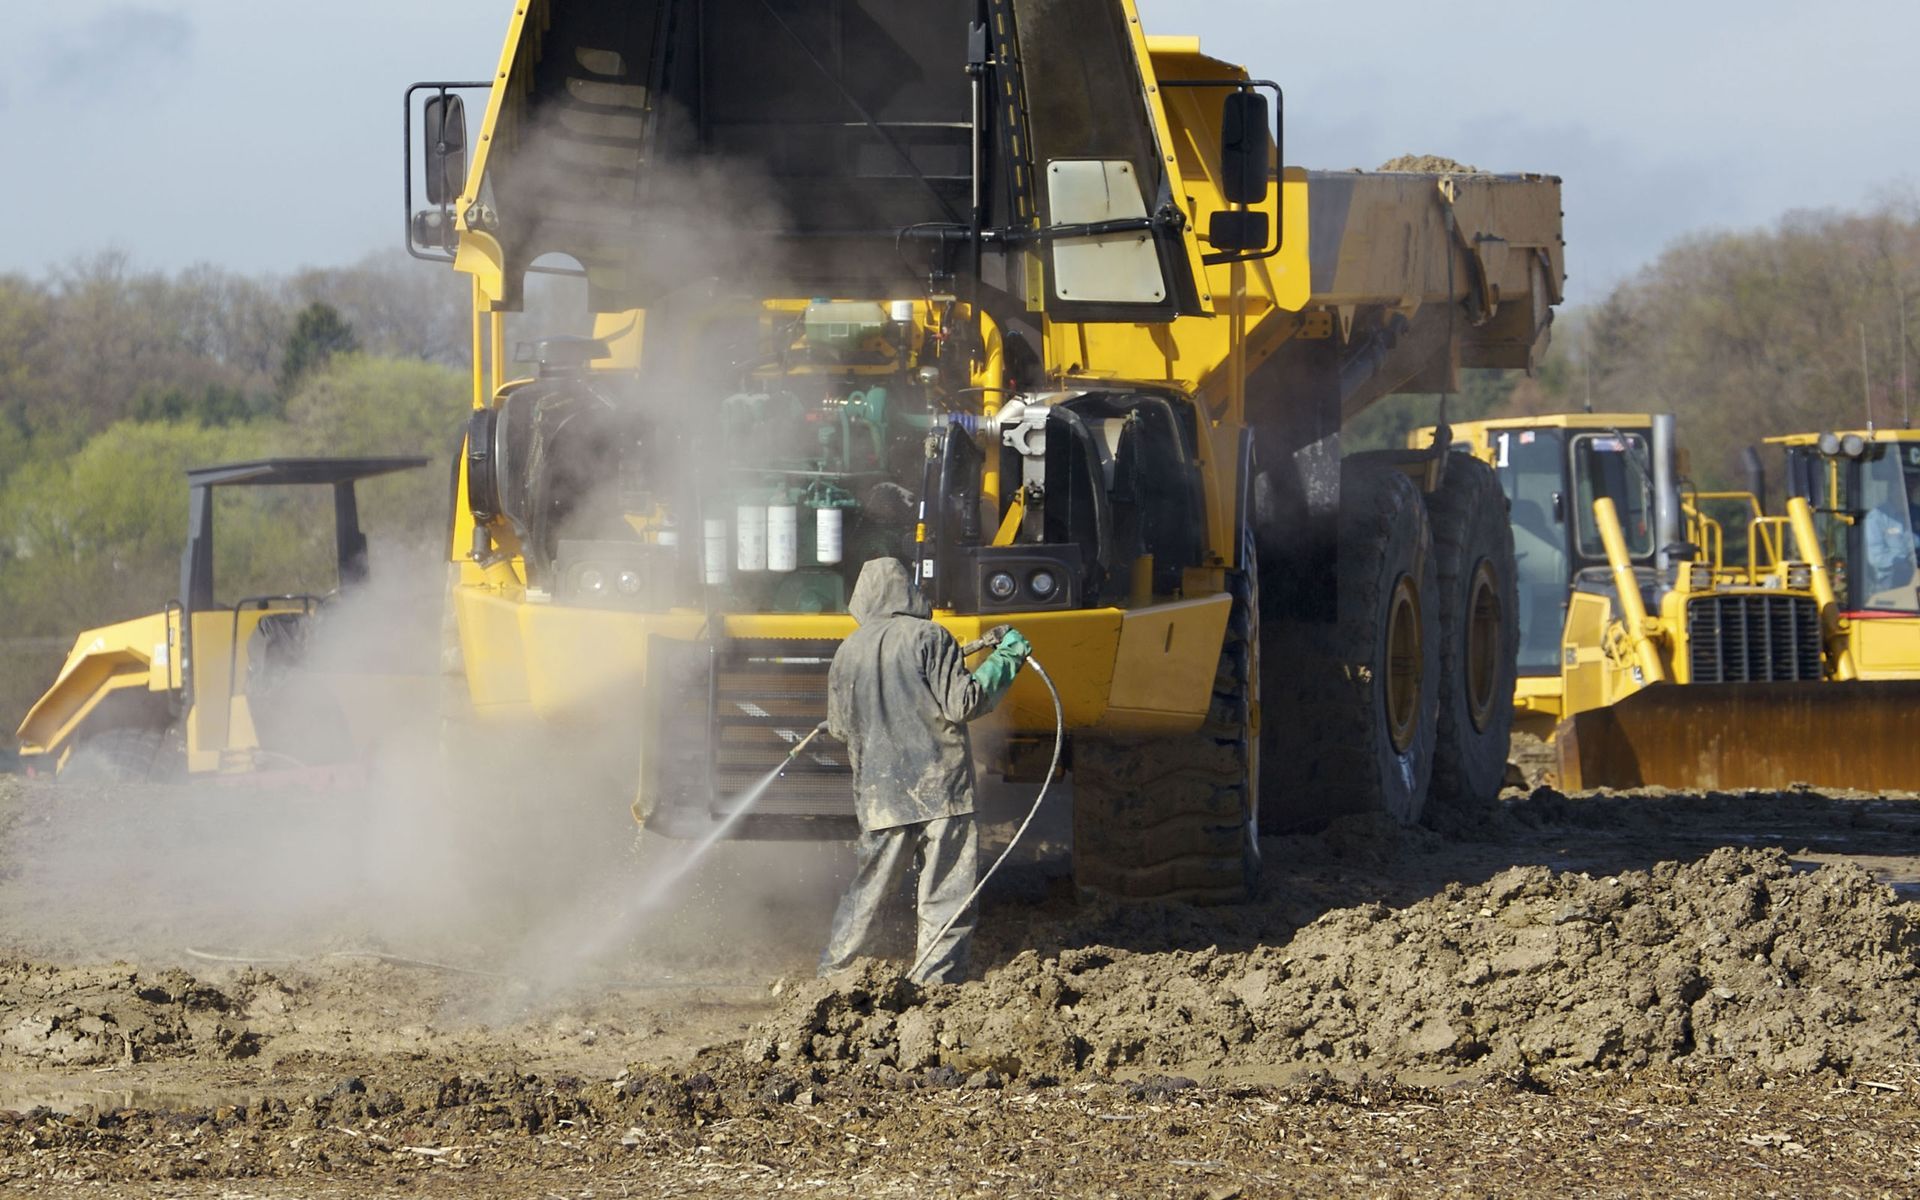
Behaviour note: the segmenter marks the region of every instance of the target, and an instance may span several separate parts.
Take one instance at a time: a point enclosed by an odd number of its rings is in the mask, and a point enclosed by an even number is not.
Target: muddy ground
[[[973,983],[919,991],[881,963],[823,982],[810,969],[847,864],[837,847],[732,846],[661,887],[681,866],[673,847],[633,843],[623,813],[584,813],[527,791],[493,812],[390,781],[369,791],[86,789],[0,779],[0,1190],[47,1196],[696,1195],[1079,1195],[1220,1197],[1298,1194],[1913,1195],[1920,1181],[1920,801],[1866,796],[1579,796],[1518,792],[1455,837],[1352,821],[1316,836],[1266,839],[1266,893],[1241,909],[1137,909],[1081,901],[1063,875],[1057,818],[986,901]]]

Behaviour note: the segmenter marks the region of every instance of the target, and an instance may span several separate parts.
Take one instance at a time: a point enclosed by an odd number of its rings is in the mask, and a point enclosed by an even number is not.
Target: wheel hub
[[[1384,694],[1390,739],[1396,753],[1405,754],[1413,743],[1418,725],[1423,650],[1418,597],[1412,580],[1403,575],[1396,583],[1388,610],[1387,649],[1387,676]]]
[[[1464,678],[1471,721],[1478,732],[1485,732],[1495,709],[1502,628],[1505,620],[1492,564],[1482,559],[1473,573],[1468,598]]]

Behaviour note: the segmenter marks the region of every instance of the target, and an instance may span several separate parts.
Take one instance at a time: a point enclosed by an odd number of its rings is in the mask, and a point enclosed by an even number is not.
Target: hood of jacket
[[[913,589],[907,566],[896,558],[879,558],[864,563],[849,604],[849,611],[858,623],[864,625],[896,615],[926,618],[931,615],[931,604]]]

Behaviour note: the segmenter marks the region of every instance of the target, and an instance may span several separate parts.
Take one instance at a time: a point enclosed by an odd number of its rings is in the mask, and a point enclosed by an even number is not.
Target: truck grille
[[[1817,604],[1811,597],[1742,593],[1703,596],[1690,601],[1687,614],[1692,682],[1703,683],[1818,681],[1823,677],[1822,630]]]
[[[739,639],[714,645],[656,639],[650,648],[652,703],[657,725],[646,747],[643,783],[653,803],[722,816],[786,757],[794,743],[825,718],[827,671],[838,642],[809,640],[780,641]],[[852,817],[854,813],[850,766],[843,744],[822,736],[759,798],[752,815],[763,817]]]

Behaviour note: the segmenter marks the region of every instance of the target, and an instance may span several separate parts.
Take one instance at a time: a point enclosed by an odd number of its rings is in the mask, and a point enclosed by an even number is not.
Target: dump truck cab
[[[118,777],[169,778],[185,774],[234,773],[273,767],[335,765],[353,759],[358,741],[338,689],[316,682],[303,660],[317,619],[335,597],[361,586],[368,580],[368,541],[360,526],[356,485],[363,480],[426,465],[423,457],[272,458],[188,470],[188,531],[181,562],[180,595],[160,612],[82,633],[53,685],[30,709],[17,732],[28,768],[62,773],[75,758]],[[336,585],[330,593],[288,592],[220,598],[215,571],[215,497],[232,488],[317,487],[330,492]]]

